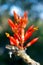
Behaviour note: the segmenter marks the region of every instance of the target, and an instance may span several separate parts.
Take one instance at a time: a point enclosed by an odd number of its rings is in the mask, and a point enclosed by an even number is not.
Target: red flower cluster
[[[10,36],[9,33],[6,33],[6,35],[9,39],[10,40],[10,44],[16,46],[20,49],[25,49],[25,48],[30,46],[35,43],[38,39],[39,38],[36,38],[31,41],[25,46],[24,47],[25,40],[26,42],[28,38],[29,39],[32,35],[34,31],[35,32],[37,29],[38,31],[38,27],[34,27],[34,25],[30,26],[26,32],[25,34],[25,30],[28,20],[27,12],[24,12],[24,15],[22,17],[18,16],[14,11],[14,21],[16,22],[14,22],[10,19],[8,19],[8,23],[12,30],[14,34],[13,36]]]

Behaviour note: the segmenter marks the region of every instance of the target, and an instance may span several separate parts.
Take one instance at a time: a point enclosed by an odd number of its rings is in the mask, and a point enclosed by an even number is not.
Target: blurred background
[[[11,34],[12,35],[13,34],[11,29],[8,24],[8,18],[12,18],[10,19],[14,20],[13,13],[13,11],[17,11],[15,12],[20,16],[22,16],[24,12],[24,11],[28,11],[28,17],[29,19],[28,24],[26,28],[27,31],[28,27],[32,25],[33,23],[34,25],[39,27],[39,30],[35,32],[32,36],[28,41],[29,41],[34,38],[37,37],[39,37],[39,39],[37,43],[28,48],[27,49],[26,53],[30,55],[30,57],[37,61],[38,62],[42,65],[43,65],[43,0],[0,0],[0,65],[21,65],[19,64],[24,65],[25,65],[27,64],[23,62],[23,60],[13,55],[12,54],[12,58],[10,60],[9,53],[8,54],[9,50],[8,51],[5,47],[8,43],[9,45],[9,41],[5,35],[5,32],[7,32]]]

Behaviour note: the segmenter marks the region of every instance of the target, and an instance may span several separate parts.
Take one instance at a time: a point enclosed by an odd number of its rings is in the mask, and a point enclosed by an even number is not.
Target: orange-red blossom
[[[21,17],[16,14],[16,12],[14,12],[14,16],[15,22],[14,22],[10,19],[8,19],[8,23],[12,30],[14,34],[13,36],[10,36],[9,33],[6,33],[6,35],[9,39],[10,40],[10,44],[16,46],[20,49],[25,49],[25,48],[30,46],[36,42],[37,42],[38,38],[33,39],[33,40],[28,43],[26,44],[28,45],[24,46],[25,40],[26,42],[28,38],[29,39],[32,35],[34,31],[35,32],[37,29],[38,31],[38,27],[34,27],[34,25],[30,26],[26,32],[25,34],[25,30],[28,20],[27,12],[24,12],[24,15]]]

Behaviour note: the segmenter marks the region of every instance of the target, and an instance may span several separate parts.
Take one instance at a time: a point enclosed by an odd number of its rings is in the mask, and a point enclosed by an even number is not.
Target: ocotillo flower
[[[37,42],[39,38],[35,38],[29,42],[25,47],[28,47],[32,45],[36,42]]]
[[[26,12],[23,13],[25,14],[21,17],[16,14],[16,12],[14,12],[14,15],[15,23],[10,19],[8,19],[8,24],[9,24],[11,28],[14,33],[13,37],[12,35],[11,37],[7,32],[6,34],[10,41],[10,44],[16,46],[20,49],[25,49],[25,48],[30,46],[36,42],[37,42],[38,38],[36,38],[31,41],[27,44],[26,45],[25,47],[24,44],[27,40],[27,38],[28,40],[37,29],[38,31],[38,27],[33,26],[35,25],[30,26],[26,32],[25,34],[25,28],[27,24],[28,20],[28,17]]]
[[[24,39],[25,41],[31,37],[33,33],[34,32],[39,29],[37,28],[39,27],[35,27],[32,25],[27,31],[25,34],[25,38]]]
[[[19,16],[17,15],[15,11],[14,12],[14,18],[16,22],[18,22]]]
[[[15,31],[17,29],[17,25],[14,24],[11,19],[8,19],[8,23],[12,29],[13,30]]]
[[[9,33],[5,33],[8,38],[9,38],[11,46],[12,45],[18,46],[16,45],[18,45],[18,41],[16,41],[12,35],[11,37]]]

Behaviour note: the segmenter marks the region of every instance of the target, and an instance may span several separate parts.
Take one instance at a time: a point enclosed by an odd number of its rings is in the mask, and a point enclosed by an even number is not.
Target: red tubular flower
[[[33,32],[29,32],[25,34],[25,38],[24,39],[25,41],[31,37]]]
[[[35,27],[32,25],[27,31],[24,38],[25,41],[31,37],[33,33],[34,32],[39,29],[37,28],[39,27]]]
[[[27,14],[28,16],[28,11],[25,11],[24,14],[25,19],[27,16],[28,18]]]
[[[34,27],[33,25],[31,26],[30,26],[25,34],[24,41],[25,39],[25,41],[31,37],[33,32],[32,31]]]
[[[9,24],[11,28],[15,30],[17,27],[12,21],[11,19],[8,19],[8,24]]]
[[[14,18],[16,22],[18,22],[19,16],[17,15],[15,11],[14,12]]]
[[[28,28],[28,32],[33,30],[34,26],[33,24],[32,26],[31,26]]]
[[[25,47],[28,47],[32,45],[36,42],[37,42],[39,38],[35,38],[29,42]]]
[[[13,45],[17,46],[18,44],[18,43],[14,38],[14,37],[9,35],[9,33],[6,33],[6,35],[9,39],[10,40],[10,44]]]

